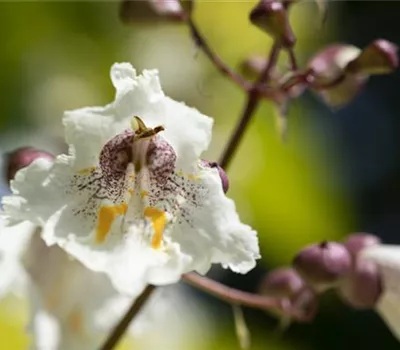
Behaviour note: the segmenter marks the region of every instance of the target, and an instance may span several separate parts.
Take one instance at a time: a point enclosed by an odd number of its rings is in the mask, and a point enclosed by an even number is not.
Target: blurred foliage
[[[194,46],[184,26],[158,23],[150,24],[140,23],[124,27],[118,20],[118,2],[0,2],[0,30],[6,34],[0,55],[0,110],[1,148],[5,150],[32,139],[32,146],[62,135],[61,118],[63,110],[89,105],[104,104],[112,99],[113,93],[108,74],[111,64],[116,61],[130,61],[138,68],[158,68],[167,94],[196,107],[215,118],[215,137],[207,157],[217,159],[237,119],[245,99],[243,92],[221,76]],[[352,214],[338,180],[337,157],[311,120],[312,110],[299,103],[294,103],[290,110],[289,143],[282,144],[275,129],[275,112],[271,104],[263,103],[257,114],[229,172],[231,183],[230,196],[234,198],[244,221],[251,224],[259,231],[263,260],[259,263],[269,266],[289,264],[296,250],[305,244],[319,240],[337,239],[348,232],[352,224]],[[249,23],[247,15],[255,2],[211,2],[199,1],[196,5],[195,18],[205,36],[223,59],[236,68],[247,55],[254,53],[266,54],[271,44],[270,38]],[[306,2],[295,6],[291,17],[298,40],[296,49],[300,62],[304,62],[312,51],[331,38],[332,29],[330,25],[322,30],[315,4]],[[0,317],[0,331],[8,336],[0,337],[0,348],[23,349],[27,344],[21,320],[4,311],[8,304],[3,302]],[[237,345],[231,324],[224,324],[209,349],[235,349]],[[273,341],[262,331],[255,339],[253,349],[282,349],[283,341]],[[285,53],[281,53],[282,64],[286,64]],[[324,141],[324,147],[318,147]]]

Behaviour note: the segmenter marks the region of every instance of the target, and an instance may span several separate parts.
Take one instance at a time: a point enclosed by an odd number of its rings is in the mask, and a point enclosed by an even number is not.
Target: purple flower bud
[[[202,160],[202,164],[205,166],[212,168],[217,168],[219,175],[221,179],[222,187],[225,194],[228,191],[229,187],[229,180],[227,175],[220,165],[219,164],[215,162],[205,161],[207,160]]]
[[[313,88],[314,92],[320,96],[326,104],[332,107],[342,107],[351,101],[363,88],[367,80],[368,76],[364,74],[350,74],[345,70],[348,63],[358,57],[361,51],[359,48],[351,45],[335,44],[327,47],[315,55],[308,63],[308,68],[312,70],[314,79]]]
[[[398,47],[394,44],[388,41],[381,39],[379,39],[374,41],[365,48],[362,51],[357,58],[348,63],[346,70],[353,73],[359,73],[371,75],[374,74],[385,74],[392,73],[398,66],[398,54],[397,56]]]
[[[54,159],[54,156],[47,152],[30,147],[24,147],[16,150],[5,155],[4,160],[5,158],[5,170],[7,181],[13,180],[17,171],[27,166],[31,163],[38,158]]]
[[[275,297],[286,297],[290,298],[294,295],[305,286],[303,281],[295,270],[291,268],[279,268],[265,275],[265,276],[262,280],[259,289],[260,294]]]
[[[314,288],[319,291],[322,291],[332,286],[339,281],[339,279],[349,272],[351,267],[351,256],[347,249],[341,244],[333,242],[322,242],[324,243],[310,245],[299,252],[293,261],[293,266],[303,279]]]
[[[378,266],[374,262],[361,259],[358,259],[355,264],[353,270],[341,281],[338,289],[339,293],[343,300],[353,307],[358,309],[373,308],[376,304],[382,292],[382,284],[381,277]]]
[[[349,235],[345,241],[344,242],[345,247],[346,247],[352,256],[354,257],[363,249],[367,247],[380,244],[381,242],[380,238],[372,234],[364,233],[354,233],[350,235]]]
[[[312,86],[314,92],[318,94],[324,101],[328,105],[332,107],[340,107],[350,102],[362,89],[368,77],[366,74],[352,74],[346,71],[346,65],[359,56],[361,50],[355,46],[342,44],[335,44],[327,47],[316,54],[308,63],[308,68],[313,72],[314,82]]]
[[[250,14],[250,21],[272,37],[284,47],[293,47],[296,41],[296,39],[289,22],[286,6],[282,2],[275,0],[261,0],[253,9]]]

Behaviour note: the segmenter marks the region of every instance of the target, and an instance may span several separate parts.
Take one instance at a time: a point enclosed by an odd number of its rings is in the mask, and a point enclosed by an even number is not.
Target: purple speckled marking
[[[135,139],[135,133],[131,130],[127,130],[114,137],[105,144],[99,156],[99,165],[88,175],[77,174],[73,176],[68,194],[73,195],[75,204],[73,211],[74,215],[81,215],[90,221],[92,226],[96,225],[98,209],[107,201],[107,205],[118,205],[122,203],[129,203],[131,196],[140,197],[142,191],[148,192],[147,200],[149,206],[153,206],[170,213],[172,217],[177,217],[177,222],[182,224],[182,220],[190,224],[190,218],[196,208],[204,202],[208,191],[201,182],[189,178],[176,170],[176,153],[169,143],[159,134],[149,139]],[[146,164],[140,168],[140,172],[133,174],[133,159],[146,159]],[[139,154],[133,154],[133,150],[147,153],[143,156]],[[148,142],[147,147],[140,147],[140,142]],[[142,208],[138,208],[138,215],[142,216]]]

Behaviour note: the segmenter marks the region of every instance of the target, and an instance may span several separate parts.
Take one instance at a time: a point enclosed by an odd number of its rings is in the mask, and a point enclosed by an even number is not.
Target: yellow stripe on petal
[[[157,208],[153,207],[147,207],[144,211],[144,216],[150,220],[152,224],[154,230],[154,234],[152,238],[151,244],[152,248],[157,249],[159,249],[161,246],[163,235],[164,230],[166,225],[167,219],[165,212]]]
[[[127,204],[123,203],[115,206],[101,206],[98,217],[98,224],[96,230],[96,243],[103,243],[107,236],[111,227],[113,222],[117,216],[126,214],[127,208]]]
[[[94,167],[90,167],[79,170],[78,173],[80,175],[85,175],[83,176],[89,175],[95,171],[96,169],[96,167],[92,166]]]

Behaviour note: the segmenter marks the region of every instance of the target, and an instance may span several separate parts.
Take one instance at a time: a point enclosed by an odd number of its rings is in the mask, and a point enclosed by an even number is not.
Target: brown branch
[[[131,322],[140,311],[151,295],[154,291],[156,287],[149,284],[137,299],[136,298],[126,313],[113,330],[109,335],[107,339],[104,343],[99,350],[110,350],[114,348],[119,342],[125,333]]]
[[[297,60],[295,55],[294,50],[293,48],[289,48],[288,51],[289,60],[291,69],[293,71],[297,71],[298,69],[298,65]]]
[[[314,314],[310,315],[297,312],[290,307],[290,300],[283,298],[274,298],[246,292],[233,288],[227,286],[209,278],[195,273],[189,273],[184,275],[183,276],[183,280],[192,286],[232,305],[244,306],[251,308],[258,309],[274,313],[282,314],[298,321],[304,322],[308,322]]]
[[[247,101],[240,118],[230,139],[219,161],[220,166],[226,170],[230,163],[240,143],[254,113],[259,104],[261,92],[261,86],[267,83],[270,78],[271,73],[276,64],[280,50],[280,47],[276,42],[271,49],[266,67],[260,75],[257,81],[254,83],[249,91]]]

